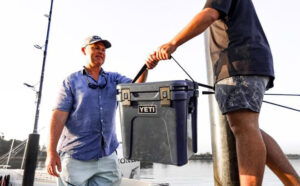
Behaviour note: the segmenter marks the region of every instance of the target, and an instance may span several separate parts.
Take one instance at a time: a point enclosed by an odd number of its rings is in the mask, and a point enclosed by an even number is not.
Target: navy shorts
[[[220,109],[223,114],[234,111],[238,110],[247,109],[251,110],[255,112],[260,112],[260,110],[262,103],[265,91],[266,91],[267,84],[270,78],[266,76],[233,76],[220,81],[215,84],[215,96],[218,103]]]

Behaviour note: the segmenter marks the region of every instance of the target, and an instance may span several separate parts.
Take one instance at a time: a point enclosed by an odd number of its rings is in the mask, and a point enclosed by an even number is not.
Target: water
[[[146,180],[155,184],[162,183],[168,183],[172,186],[214,186],[213,173],[213,166],[212,161],[190,161],[188,164],[181,167],[173,166],[169,165],[155,164],[154,163],[153,168],[145,169],[141,169],[141,174],[140,176],[142,180]],[[263,182],[263,186],[281,186],[283,185],[280,181],[271,170],[266,167]],[[289,160],[298,173],[300,173],[300,160],[299,159],[295,160]]]
[[[172,186],[214,186],[213,173],[213,165],[212,161],[202,161],[199,160],[195,161],[189,161],[189,163],[185,165],[180,167],[176,166],[159,164],[154,164],[153,168],[143,169],[140,170],[140,179],[153,183],[153,185],[157,185],[159,183],[168,183]],[[281,186],[283,185],[277,177],[271,171],[271,170],[266,167],[263,182],[263,186]],[[300,159],[293,159],[289,160],[297,172],[300,174]],[[45,170],[45,161],[37,161],[37,170]]]

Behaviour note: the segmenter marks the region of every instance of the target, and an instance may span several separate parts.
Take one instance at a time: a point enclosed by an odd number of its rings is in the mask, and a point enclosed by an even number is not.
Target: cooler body
[[[149,83],[129,84],[121,84],[117,86],[118,92],[117,98],[119,106],[124,157],[128,159],[176,165],[181,165],[186,164],[190,156],[197,151],[197,108],[198,88],[197,84],[187,80],[180,80],[176,81],[169,81]]]

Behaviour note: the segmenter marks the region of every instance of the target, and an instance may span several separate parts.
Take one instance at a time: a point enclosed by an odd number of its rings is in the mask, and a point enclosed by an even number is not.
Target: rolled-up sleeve
[[[213,8],[219,11],[220,15],[220,18],[224,18],[229,13],[232,1],[233,0],[207,0],[205,5],[204,8]]]
[[[114,74],[116,75],[116,80],[117,84],[125,83],[129,83],[133,80],[129,78],[118,73]]]
[[[64,80],[60,89],[59,92],[55,107],[53,108],[55,109],[63,111],[70,112],[72,108],[73,102],[73,97],[71,89],[69,80],[67,79],[65,80]]]

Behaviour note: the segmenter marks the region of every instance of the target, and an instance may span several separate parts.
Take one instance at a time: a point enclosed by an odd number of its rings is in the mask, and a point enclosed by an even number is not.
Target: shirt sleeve
[[[116,80],[117,84],[125,83],[129,83],[133,80],[129,78],[118,73],[116,73]]]
[[[232,2],[232,0],[207,0],[205,5],[204,8],[213,8],[220,12],[220,18],[224,18],[227,14],[228,15]]]
[[[72,108],[73,102],[73,97],[71,89],[69,80],[67,79],[65,80],[64,80],[60,89],[59,92],[56,104],[54,108],[55,109],[63,111],[70,112]]]

